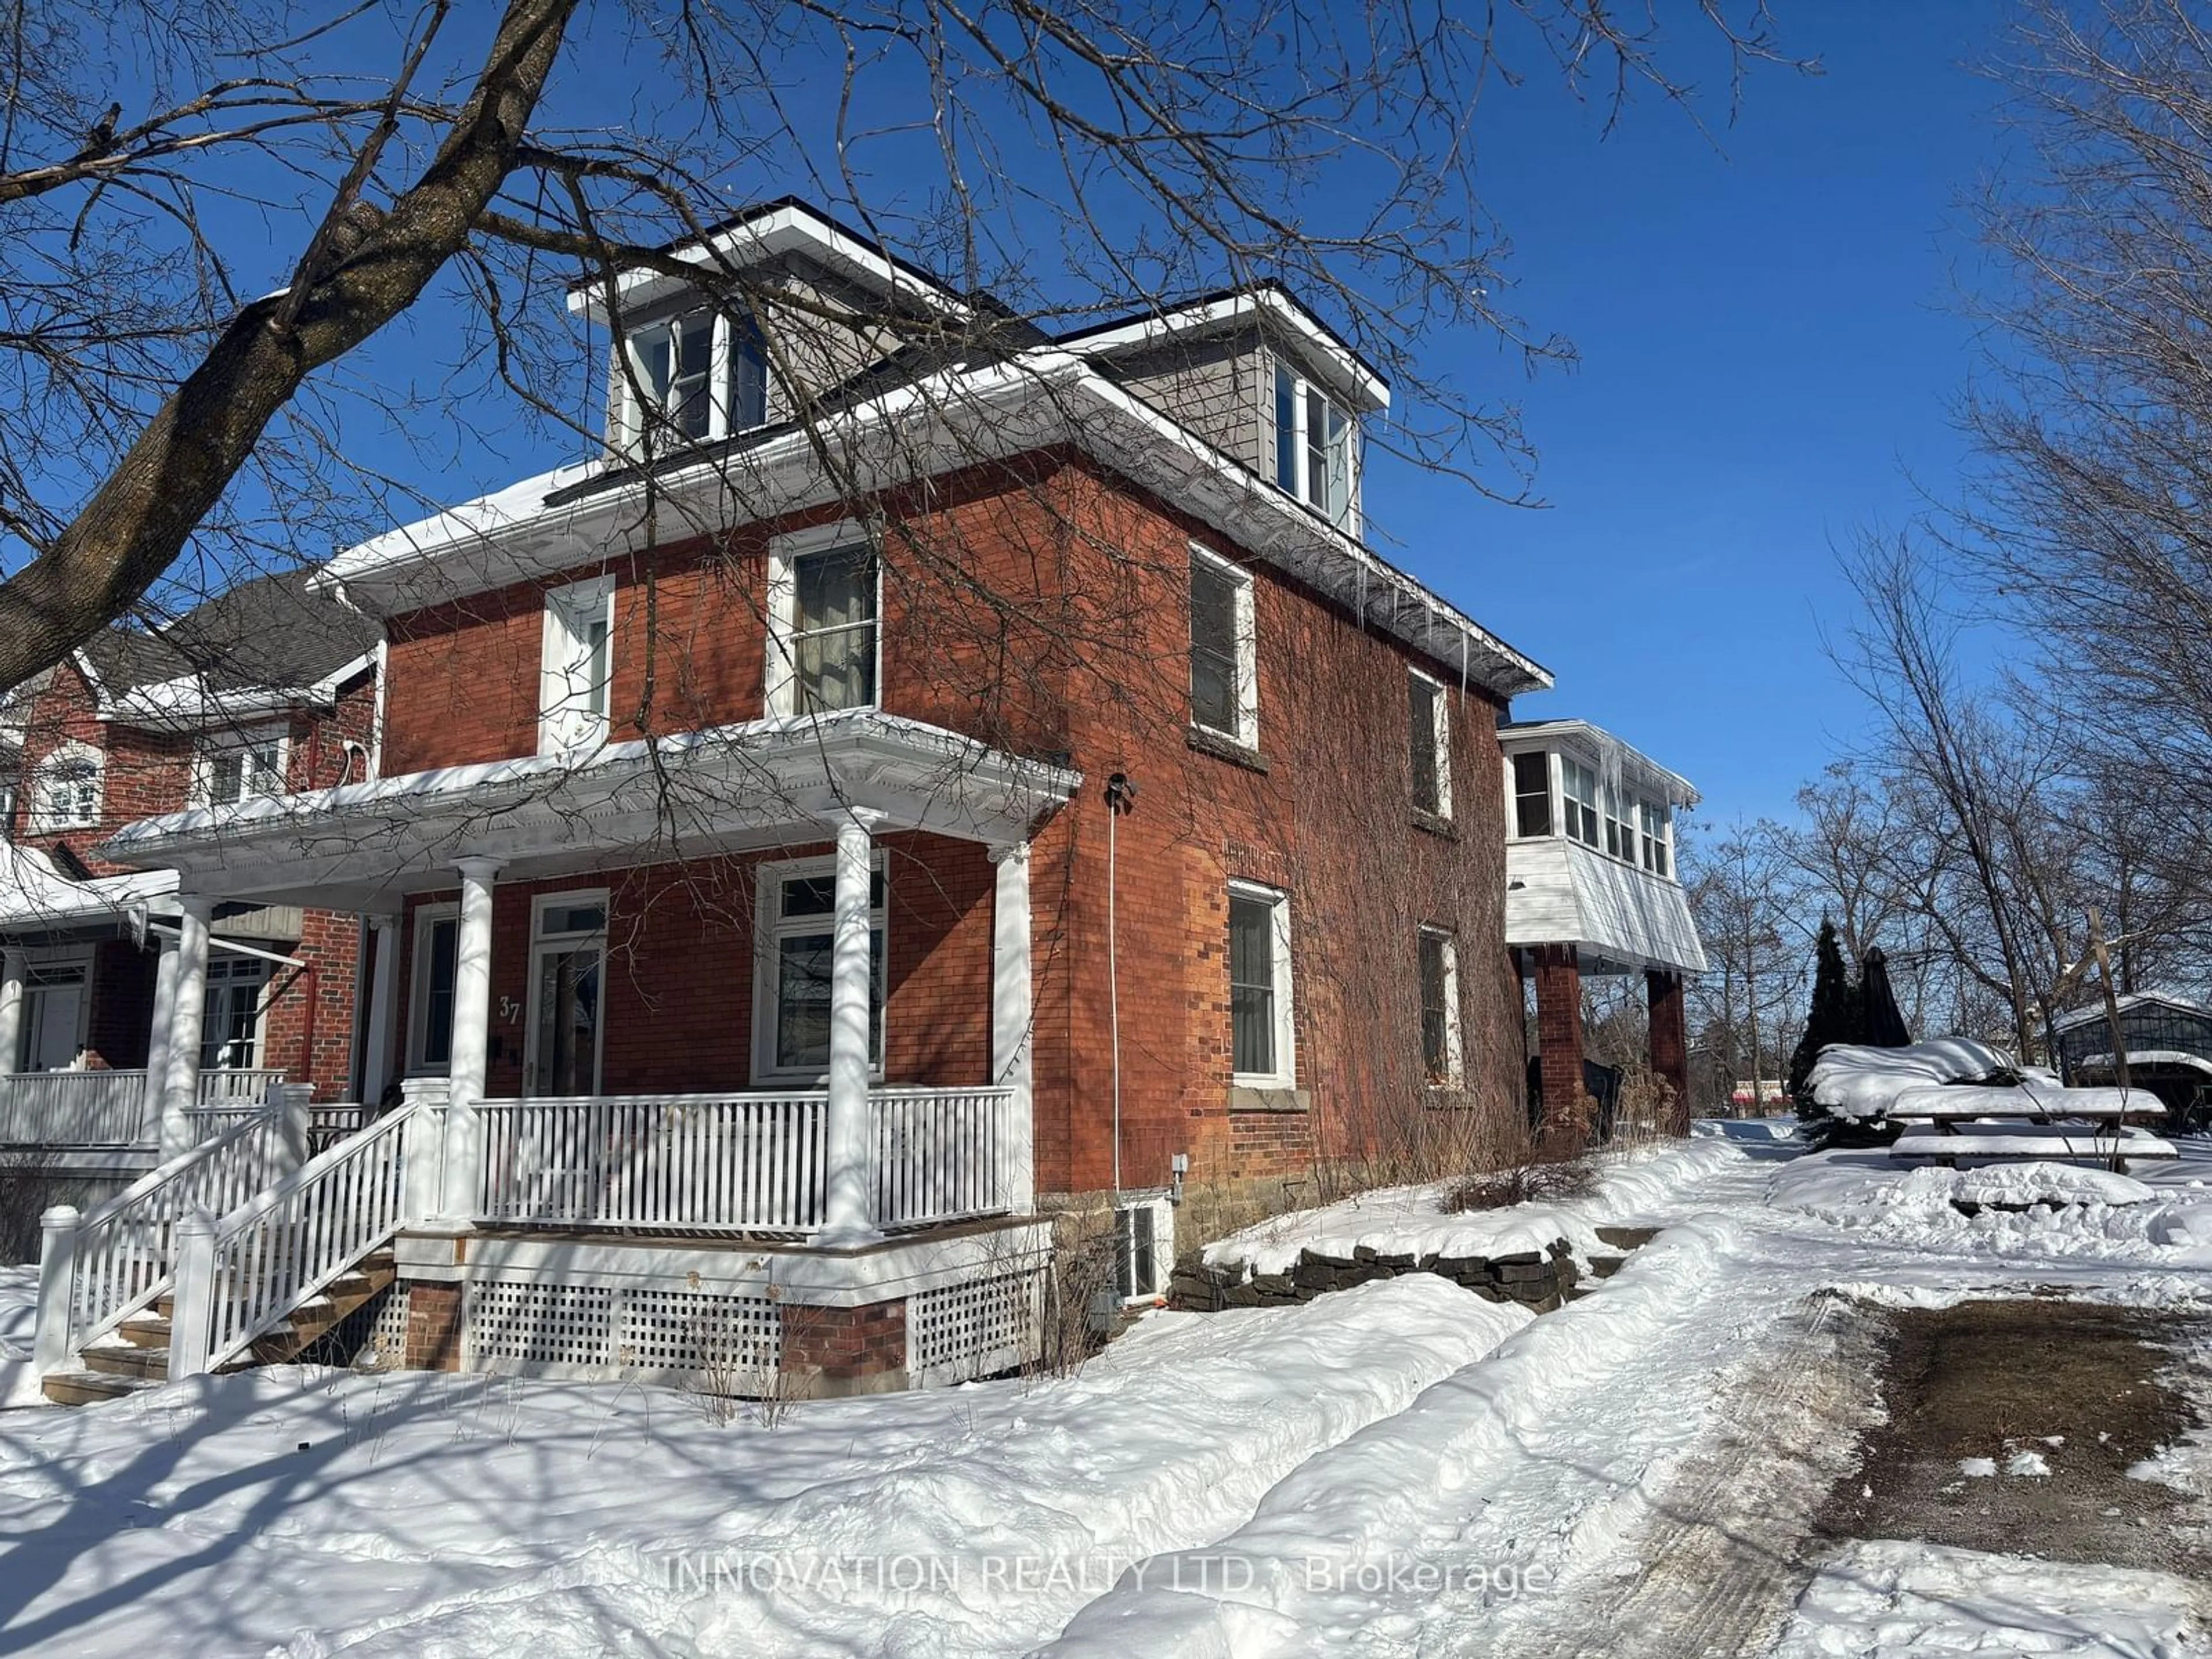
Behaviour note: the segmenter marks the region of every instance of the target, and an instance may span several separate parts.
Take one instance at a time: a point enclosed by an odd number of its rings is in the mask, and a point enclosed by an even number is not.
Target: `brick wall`
[[[1577,1150],[1587,1136],[1583,1066],[1583,1039],[1581,984],[1577,947],[1566,945],[1537,946],[1534,951],[1539,1053],[1543,1103],[1542,1135],[1547,1146],[1556,1151]]]
[[[1087,779],[1084,796],[1042,830],[1034,855],[1038,1182],[1046,1192],[1093,1192],[1111,1180],[1113,1094],[1107,963],[1105,776],[1125,769],[1142,786],[1136,811],[1116,829],[1124,1181],[1163,1183],[1173,1152],[1188,1152],[1195,1182],[1267,1181],[1328,1159],[1395,1169],[1462,1161],[1518,1132],[1523,1057],[1519,986],[1503,943],[1504,835],[1498,701],[1478,690],[1449,690],[1454,811],[1449,823],[1419,823],[1412,804],[1407,670],[1449,672],[1079,459],[1053,453],[931,483],[887,554],[882,622],[884,707],[1029,753],[1068,753]],[[749,1075],[751,1010],[747,861],[713,860],[615,876],[606,1087],[707,1086]],[[562,581],[609,570],[615,578],[614,734],[740,721],[761,713],[769,533],[829,516],[820,514],[563,574]],[[386,757],[392,773],[533,752],[544,584],[525,584],[393,620]],[[891,1074],[969,1082],[988,1064],[989,875],[981,848],[942,842],[919,858],[927,882],[892,878],[895,907],[927,883],[943,887],[941,927],[892,924]],[[1232,1112],[1225,951],[1228,884],[1234,878],[1283,888],[1291,903],[1299,1111]],[[1188,589],[1193,539],[1254,572],[1261,731],[1256,757],[1226,758],[1189,742]],[[1419,1037],[1418,940],[1423,925],[1446,928],[1457,939],[1466,1086],[1447,1094],[1426,1087]],[[494,1091],[519,1084],[531,889],[507,884],[495,902]]]

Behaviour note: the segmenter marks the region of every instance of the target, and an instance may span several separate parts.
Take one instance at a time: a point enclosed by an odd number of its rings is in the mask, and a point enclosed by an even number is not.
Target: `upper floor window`
[[[288,735],[281,727],[252,732],[218,734],[204,740],[195,760],[195,792],[198,804],[210,806],[230,805],[248,799],[276,796],[287,793]]]
[[[1544,837],[1553,835],[1550,760],[1548,752],[1519,752],[1511,757],[1516,835],[1522,837]]]
[[[848,526],[827,532],[804,532],[786,540],[775,557],[768,677],[769,712],[784,716],[875,707],[878,701],[880,566],[872,549]]]
[[[602,743],[608,732],[611,672],[613,583],[605,576],[548,592],[544,616],[538,750],[549,754]]]
[[[614,390],[612,447],[635,454],[648,433],[657,447],[736,434],[765,422],[767,365],[757,330],[750,321],[704,308],[631,330],[628,335],[629,370]]]
[[[1416,672],[1410,673],[1410,734],[1414,805],[1419,810],[1440,817],[1450,817],[1451,798],[1449,709],[1443,685]]]
[[[62,745],[39,764],[33,781],[29,826],[33,834],[94,827],[100,821],[103,793],[104,759],[100,751],[86,744],[74,742]]]
[[[1431,1085],[1456,1087],[1464,1079],[1459,1014],[1455,939],[1448,932],[1424,927],[1419,935],[1419,967],[1424,1071]]]
[[[1640,804],[1643,834],[1642,866],[1646,870],[1662,878],[1670,874],[1668,812],[1665,804],[1644,801]]]
[[[1318,510],[1331,523],[1349,531],[1352,524],[1354,424],[1350,416],[1311,383],[1279,362],[1274,374],[1273,418],[1276,482],[1285,492]]]
[[[1614,785],[1608,784],[1603,789],[1605,844],[1607,854],[1634,864],[1637,857],[1637,832],[1633,823],[1636,803],[1633,798]]]
[[[1249,573],[1198,547],[1192,548],[1189,605],[1192,720],[1195,725],[1249,749],[1257,745],[1257,678],[1253,581]]]
[[[1601,844],[1597,811],[1598,781],[1595,770],[1562,755],[1561,769],[1565,828],[1568,836],[1594,848]]]

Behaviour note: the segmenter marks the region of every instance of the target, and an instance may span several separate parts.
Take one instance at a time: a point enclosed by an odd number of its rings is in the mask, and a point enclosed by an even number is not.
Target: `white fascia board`
[[[852,408],[826,435],[861,487],[876,489],[909,478],[939,458],[949,467],[1072,440],[1237,542],[1343,599],[1388,611],[1362,618],[1447,665],[1452,659],[1437,633],[1460,636],[1470,678],[1507,696],[1551,687],[1552,675],[1443,599],[1171,418],[1113,383],[1079,349],[1052,344],[980,369],[949,369]],[[516,486],[348,550],[325,568],[359,609],[386,616],[645,550],[646,486],[639,480],[544,509],[547,480],[580,481],[599,470],[589,463]],[[813,434],[794,430],[741,452],[709,457],[654,480],[665,543],[669,516],[690,513],[699,532],[775,518],[838,498],[839,488],[822,473]],[[539,512],[522,510],[521,496],[537,490]]]
[[[863,285],[965,321],[975,317],[974,308],[942,285],[920,276],[821,217],[794,206],[788,205],[670,251],[667,258],[704,270],[737,270],[790,253],[799,253]],[[615,280],[616,302],[627,313],[682,289],[676,277],[657,270],[634,269],[618,273]],[[604,287],[596,283],[572,289],[568,296],[568,311],[600,327],[608,325]]]
[[[142,729],[186,730],[278,715],[296,706],[327,703],[331,699],[323,684],[307,687],[252,687],[230,690],[211,690],[200,676],[190,676],[136,689],[113,702],[107,716],[117,723]]]
[[[174,893],[179,878],[173,870],[140,871],[78,882],[63,875],[41,852],[33,848],[9,844],[0,855],[0,928],[15,931],[95,921],[125,921],[151,900]]]
[[[1206,333],[1248,316],[1261,316],[1297,340],[1302,351],[1302,363],[1320,382],[1363,414],[1388,409],[1390,397],[1389,386],[1338,340],[1308,310],[1279,289],[1261,288],[1136,319],[1112,329],[1067,339],[1065,348],[1088,356],[1105,356],[1156,344],[1186,335]]]

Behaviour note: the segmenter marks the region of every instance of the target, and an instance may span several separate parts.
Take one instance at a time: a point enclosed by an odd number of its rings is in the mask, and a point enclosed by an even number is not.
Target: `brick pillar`
[[[902,1299],[848,1308],[811,1306],[788,1302],[782,1304],[779,1370],[797,1395],[819,1398],[901,1391],[907,1387],[906,1304]]]
[[[459,1284],[418,1281],[396,1286],[395,1293],[406,1295],[408,1312],[404,1364],[409,1370],[456,1370],[459,1368],[462,1290]]]
[[[1680,975],[1670,971],[1654,969],[1646,971],[1650,1056],[1652,1070],[1673,1091],[1660,1125],[1662,1133],[1680,1135],[1689,1133],[1688,1072],[1684,990]]]
[[[1544,1109],[1539,1137],[1544,1152],[1568,1156],[1582,1150],[1588,1141],[1589,1124],[1583,1109],[1582,1003],[1577,951],[1573,945],[1543,945],[1534,948],[1540,1080]]]

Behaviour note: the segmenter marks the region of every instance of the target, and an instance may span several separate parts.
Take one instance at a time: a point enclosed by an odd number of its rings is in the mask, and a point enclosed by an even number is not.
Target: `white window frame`
[[[1562,802],[1562,781],[1557,751],[1522,750],[1504,755],[1504,810],[1508,842],[1531,842],[1559,838],[1565,834]],[[1516,774],[1517,761],[1534,757],[1544,761],[1548,830],[1540,835],[1528,835],[1521,832],[1519,810],[1520,793]]]
[[[1604,849],[1607,855],[1634,866],[1638,862],[1637,797],[1623,786],[1601,783],[1600,790]]]
[[[1194,726],[1249,750],[1258,748],[1260,712],[1256,639],[1256,596],[1253,573],[1196,542],[1188,546],[1193,569],[1205,566],[1227,580],[1232,595],[1236,714],[1237,727],[1232,731],[1211,726],[1198,717],[1194,681],[1192,685],[1191,722]],[[1186,620],[1191,648],[1195,649],[1194,591],[1186,595]]]
[[[194,750],[192,796],[195,805],[204,808],[235,804],[246,800],[276,797],[289,794],[289,771],[291,757],[291,737],[288,725],[270,725],[218,732],[204,737]],[[234,801],[217,801],[214,796],[213,775],[217,761],[234,753],[242,756],[240,793]],[[252,751],[274,738],[276,745],[275,787],[270,790],[252,787]]]
[[[71,1062],[88,1050],[95,952],[90,946],[36,947],[27,951],[22,1012],[19,1023],[15,1052],[4,1057],[6,1072],[21,1073],[33,1030],[30,1004],[33,994],[43,988],[38,981],[38,975],[59,971],[73,975],[80,983]]]
[[[616,382],[612,398],[609,448],[633,459],[640,457],[648,416],[645,353],[649,344],[708,311],[713,312],[708,369],[708,431],[699,435],[683,434],[669,422],[661,433],[661,452],[741,434],[769,424],[770,386],[765,349],[762,351],[762,398],[758,421],[738,422],[734,373],[741,344],[740,331],[755,326],[750,321],[703,305],[662,316],[629,329],[609,358]]]
[[[1275,1069],[1267,1073],[1231,1072],[1231,1086],[1256,1089],[1294,1089],[1297,1071],[1295,1036],[1294,985],[1291,945],[1290,896],[1280,889],[1244,880],[1231,879],[1228,885],[1229,896],[1269,904],[1273,925],[1273,958]],[[1235,1049],[1232,1007],[1230,1048],[1233,1064]],[[1228,973],[1228,952],[1224,949],[1224,973]]]
[[[610,732],[615,653],[613,575],[605,574],[546,590],[543,613],[539,696],[538,753],[556,754],[598,746],[605,741]],[[589,647],[578,625],[594,617],[605,625],[605,661],[602,678],[578,684],[578,674],[589,672]]]
[[[1639,800],[1643,841],[1640,864],[1644,871],[1666,879],[1672,879],[1670,811],[1666,801]]]
[[[449,1073],[452,1038],[448,1032],[448,1060],[434,1063],[425,1057],[428,1003],[431,987],[428,971],[432,929],[440,921],[451,921],[456,929],[456,976],[458,980],[458,957],[459,907],[457,902],[447,901],[421,905],[415,910],[413,946],[410,966],[408,1038],[406,1074],[410,1077],[441,1077]]]
[[[1275,484],[1349,536],[1359,535],[1359,421],[1340,400],[1303,374],[1287,359],[1277,354],[1267,385],[1267,418],[1276,445]],[[1344,460],[1345,501],[1334,514],[1324,501],[1316,499],[1309,444],[1311,399],[1316,397],[1344,420]],[[1279,403],[1285,380],[1291,392],[1291,419],[1286,430]],[[1289,445],[1286,469],[1285,445]]]
[[[568,949],[597,944],[600,1000],[588,1094],[601,1092],[608,1011],[608,924],[611,915],[610,890],[599,887],[538,893],[532,896],[524,1017],[522,1065],[523,1091],[526,1096],[535,1074],[540,1029],[542,976],[538,959],[548,948]],[[601,923],[596,929],[547,932],[544,918],[550,910],[595,905],[600,909]]]
[[[270,1010],[269,991],[276,979],[278,964],[265,958],[218,950],[211,952],[207,964],[203,1002],[213,1002],[218,984],[248,981],[256,986],[250,1054],[241,1066],[208,1061],[205,1050],[213,1043],[213,1026],[203,1011],[202,1071],[250,1071],[263,1068],[266,1050],[266,1021]]]
[[[1444,1024],[1444,1066],[1443,1076],[1429,1075],[1426,1081],[1433,1087],[1456,1089],[1464,1085],[1465,1073],[1460,1006],[1460,991],[1455,935],[1447,929],[1424,925],[1418,932],[1421,943],[1434,939],[1441,943],[1443,978],[1443,1005]],[[1426,1018],[1425,986],[1421,983],[1422,963],[1417,954],[1417,995],[1421,996],[1420,1018]],[[1423,1030],[1422,1060],[1425,1073],[1428,1070],[1425,1029]]]
[[[1417,669],[1409,669],[1408,695],[1410,699],[1415,684],[1425,686],[1433,693],[1431,704],[1431,737],[1436,768],[1436,798],[1433,802],[1414,801],[1417,809],[1431,816],[1449,820],[1453,817],[1453,799],[1449,706],[1447,689],[1443,682]],[[1410,742],[1411,714],[1409,710],[1408,727]]]
[[[106,757],[103,751],[82,741],[71,740],[56,747],[39,762],[33,774],[29,833],[40,834],[98,827],[104,811]],[[62,783],[64,772],[82,773],[72,780],[70,798],[57,809],[55,787]]]
[[[874,702],[862,707],[881,708],[884,698],[884,562],[869,526],[858,520],[778,535],[771,540],[769,552],[767,660],[764,682],[766,711],[772,717],[790,718],[804,713],[798,691],[797,563],[810,556],[866,546],[872,557],[876,586],[873,624],[873,659]]]
[[[1563,830],[1568,839],[1601,852],[1604,843],[1599,799],[1602,785],[1596,769],[1564,754],[1559,757],[1559,799]],[[1589,795],[1587,800],[1571,792],[1577,772],[1589,781]],[[1583,814],[1589,814],[1586,826]],[[1582,833],[1587,826],[1589,834]]]
[[[787,921],[781,915],[781,884],[790,879],[829,878],[834,882],[837,858],[834,854],[761,864],[757,866],[753,970],[754,989],[752,1081],[758,1085],[824,1085],[827,1067],[779,1066],[775,1061],[779,1003],[777,975],[778,943],[786,933],[835,933],[835,914]],[[870,864],[872,885],[876,874],[883,878],[884,902],[870,910],[870,930],[882,933],[884,979],[884,1006],[875,1030],[869,1071],[871,1081],[882,1082],[888,1045],[892,939],[890,924],[890,888],[886,855],[881,848],[872,850]]]

